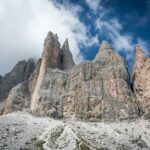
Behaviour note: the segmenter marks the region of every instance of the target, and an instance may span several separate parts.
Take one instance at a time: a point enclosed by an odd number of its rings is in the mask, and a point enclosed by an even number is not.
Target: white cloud
[[[97,11],[100,6],[99,7],[101,0],[86,0],[86,2],[89,8],[95,12]]]
[[[124,54],[127,61],[132,61],[134,57],[134,49],[136,44],[138,44],[142,47],[143,51],[148,55],[148,43],[142,39],[140,38],[135,38],[137,41],[137,43],[134,41],[133,43],[133,37],[132,35],[122,34],[121,31],[123,28],[123,27],[116,18],[115,18],[104,20],[101,18],[100,18],[96,20],[96,27],[101,35],[107,35],[108,39],[110,39],[112,43],[112,46],[116,49],[114,50],[119,52],[122,51],[126,52]]]
[[[111,10],[104,8],[100,0],[86,0],[86,3],[92,11],[90,11],[91,15],[88,16],[89,21],[96,21],[92,19],[93,12],[98,16],[96,22],[95,27],[97,30],[97,35],[94,37],[90,36],[90,31],[88,24],[82,23],[79,19],[79,15],[82,10],[81,6],[77,5],[72,5],[66,0],[64,0],[64,4],[60,4],[56,1],[44,0],[0,0],[0,73],[4,74],[5,73],[11,70],[11,69],[18,60],[27,59],[31,57],[38,58],[41,56],[43,45],[44,38],[46,37],[48,30],[58,34],[59,39],[61,44],[65,41],[65,37],[69,39],[70,48],[73,54],[76,63],[79,63],[85,57],[80,54],[80,46],[85,48],[99,43],[98,38],[100,34],[100,39],[104,35],[111,39],[114,48],[117,51],[123,50],[128,53],[127,57],[131,57],[131,53],[133,52],[135,44],[131,35],[123,34],[120,32],[124,29],[122,25],[117,18],[113,18],[109,19],[109,17]],[[138,41],[142,46],[145,50],[148,47],[146,42],[139,38]]]
[[[89,36],[87,36],[86,26],[82,23],[81,23],[79,19],[78,14],[81,9],[79,6],[71,6],[68,2],[66,6],[58,4],[58,3],[47,0],[0,0],[0,59],[0,73],[4,74],[5,73],[11,70],[11,69],[18,60],[26,59],[30,57],[34,57],[37,58],[41,56],[43,45],[44,38],[46,37],[48,30],[58,34],[59,39],[62,45],[65,40],[66,36],[69,39],[70,47],[74,57],[76,63],[80,62],[83,58],[80,53],[79,46],[81,43],[86,46],[86,42],[90,41]],[[93,37],[93,41],[97,41]]]
[[[102,35],[103,34],[104,34],[108,36],[108,38],[110,38],[112,42],[113,46],[116,50],[117,51],[125,50],[126,51],[133,51],[133,46],[134,44],[132,42],[132,37],[129,35],[122,35],[121,32],[122,26],[117,19],[113,19],[107,20],[97,19],[96,23],[96,27]]]

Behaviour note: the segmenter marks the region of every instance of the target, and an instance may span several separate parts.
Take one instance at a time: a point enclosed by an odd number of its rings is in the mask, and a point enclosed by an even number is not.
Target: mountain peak
[[[44,47],[60,47],[60,43],[59,43],[57,34],[52,33],[54,32],[49,31],[46,38],[44,42]]]
[[[144,52],[144,51],[139,44],[135,46],[135,51],[134,49],[135,55],[135,61],[142,61],[146,59],[147,57],[145,53]]]
[[[112,50],[112,49],[108,42],[106,41],[102,41],[102,43],[100,47],[100,51],[108,50],[106,51],[110,50],[108,51]]]
[[[111,47],[107,41],[103,41],[100,47],[99,52],[98,52],[94,61],[98,61],[103,59],[100,59],[105,57],[106,59],[106,57],[109,58],[112,54],[113,56],[113,52]]]
[[[69,50],[70,51],[68,39],[67,37],[62,47],[63,50]]]
[[[75,64],[73,60],[73,57],[69,47],[69,43],[67,37],[61,49],[61,69],[64,70],[72,68]]]
[[[23,85],[18,88],[15,88],[16,84],[12,84],[13,91],[7,94],[4,100],[6,99],[5,108],[0,109],[0,114],[6,114],[3,112],[10,112],[18,110],[18,100],[20,104],[19,109],[29,108],[29,104],[32,113],[41,116],[47,116],[55,118],[74,118],[92,121],[111,121],[128,119],[132,119],[144,114],[149,114],[149,98],[150,84],[149,80],[150,70],[150,61],[146,59],[142,49],[138,46],[136,46],[135,51],[137,54],[137,60],[134,66],[133,78],[131,80],[133,87],[131,91],[129,84],[130,81],[127,67],[123,57],[121,57],[118,53],[111,49],[111,46],[105,41],[102,42],[100,50],[97,55],[94,62],[86,61],[74,66],[74,63],[70,49],[68,39],[66,39],[62,47],[60,46],[57,35],[49,32],[45,40],[43,55],[40,62],[36,65],[36,69],[32,72],[30,71],[32,67],[29,62],[29,67],[24,63],[23,67],[18,67],[17,74],[13,72],[10,76],[10,79],[7,78],[5,83],[2,79],[0,90],[1,93],[6,93],[5,91],[5,86],[13,82],[21,76],[19,83]],[[24,104],[24,97],[20,96],[21,93],[27,97],[28,105]],[[142,61],[138,61],[142,54]],[[137,103],[141,101],[141,106]],[[4,87],[4,90],[1,90],[1,87]],[[26,72],[30,74],[25,75]],[[24,91],[21,89],[25,87]],[[15,90],[15,95],[13,94]]]
[[[60,51],[60,43],[59,43],[57,34],[54,34],[50,31],[49,31],[46,38],[44,42],[44,47],[42,59],[44,62],[46,68],[52,67],[53,68],[58,67],[59,62],[58,62]]]

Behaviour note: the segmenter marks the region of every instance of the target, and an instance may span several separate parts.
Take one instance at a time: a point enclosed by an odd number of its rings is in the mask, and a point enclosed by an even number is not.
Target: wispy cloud
[[[129,35],[123,35],[121,32],[122,28],[123,28],[122,26],[116,18],[112,18],[114,19],[105,20],[97,19],[96,23],[96,27],[99,31],[102,34],[106,34],[108,37],[112,42],[113,46],[116,50],[117,51],[126,50],[124,51],[129,51],[133,50],[133,48],[132,37]]]
[[[101,0],[86,0],[86,2],[90,9],[94,11],[95,13],[97,11],[101,2]]]
[[[81,54],[80,55],[80,50],[79,45],[86,45],[86,43],[93,44],[96,40],[88,35],[87,34],[87,30],[86,25],[82,23],[79,19],[78,15],[82,8],[79,6],[72,5],[69,3],[65,3],[65,5],[54,2],[47,0],[6,0],[1,0],[0,3],[0,40],[0,63],[1,73],[5,73],[9,71],[17,61],[22,59],[26,59],[30,57],[34,57],[37,58],[41,56],[42,49],[43,45],[43,41],[49,30],[55,33],[57,33],[61,44],[64,42],[66,37],[69,39],[70,47],[74,57],[76,63],[80,62],[83,58]]]
[[[59,1],[51,0],[0,0],[0,52],[0,73],[4,74],[10,70],[18,60],[26,59],[30,57],[40,58],[42,51],[44,39],[50,29],[53,33],[57,33],[61,44],[65,41],[65,37],[69,39],[70,46],[75,62],[78,63],[85,58],[80,51],[80,48],[85,49],[89,46],[91,51],[93,45],[97,44],[98,47],[99,42],[98,37],[102,40],[104,36],[109,39],[117,52],[124,51],[126,54],[126,58],[130,59],[134,49],[135,44],[140,43],[145,50],[148,47],[146,41],[138,37],[134,38],[131,34],[123,32],[124,28],[116,16],[112,17],[112,10],[104,7],[105,2],[108,2],[108,0],[85,0],[86,5],[92,10],[83,15],[82,13],[83,9],[81,5],[77,5],[73,4],[66,0],[63,0],[63,4],[58,2]],[[80,17],[81,13],[84,17],[87,17],[87,22],[82,22]],[[93,28],[95,29],[93,33]],[[5,63],[5,67],[3,67]]]

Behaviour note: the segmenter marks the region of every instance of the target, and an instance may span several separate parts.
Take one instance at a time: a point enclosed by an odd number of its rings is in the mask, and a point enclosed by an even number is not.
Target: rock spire
[[[86,61],[74,66],[74,63],[67,38],[62,47],[61,47],[56,34],[49,32],[44,42],[43,54],[41,59],[38,62],[32,74],[27,74],[32,70],[29,66],[23,62],[24,70],[23,77],[22,76],[22,69],[16,70],[21,71],[21,76],[18,77],[24,80],[22,80],[10,91],[7,98],[4,102],[4,107],[0,107],[0,114],[7,113],[16,110],[21,110],[30,106],[30,108],[33,114],[43,116],[48,116],[56,118],[75,118],[83,120],[98,121],[111,121],[128,119],[132,119],[144,114],[145,118],[149,118],[150,106],[150,79],[149,81],[150,73],[150,60],[139,46],[136,46],[135,51],[135,58],[132,76],[133,90],[131,90],[129,82],[129,76],[126,64],[123,58],[116,52],[115,52],[107,42],[102,42],[100,49],[94,61]],[[0,86],[2,88],[2,81],[4,77],[1,77]],[[13,70],[12,76],[16,75]],[[17,78],[10,78],[14,80]]]
[[[66,39],[61,49],[61,69],[63,70],[67,70],[72,68],[75,64],[73,60],[72,53],[70,51],[68,40],[69,39]]]
[[[133,91],[139,105],[141,114],[145,114],[145,117],[150,118],[150,60],[146,55],[142,49],[138,44],[135,48],[135,58],[133,68],[132,77],[133,87]]]

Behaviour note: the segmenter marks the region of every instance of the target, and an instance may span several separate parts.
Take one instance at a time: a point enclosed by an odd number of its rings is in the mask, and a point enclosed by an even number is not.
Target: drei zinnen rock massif
[[[135,54],[134,62],[131,75],[129,75],[127,66],[124,58],[114,51],[106,41],[102,42],[100,49],[93,61],[84,61],[77,65],[74,62],[67,38],[63,45],[60,45],[57,35],[49,32],[45,40],[42,57],[36,62],[31,59],[27,60],[19,61],[13,69],[13,70],[4,76],[0,76],[0,129],[2,134],[0,136],[0,149],[5,150],[27,150],[59,149],[70,150],[77,149],[86,150],[90,149],[101,150],[108,150],[112,149],[117,150],[143,150],[150,150],[150,85],[150,60],[139,45],[136,45],[134,50]]]

